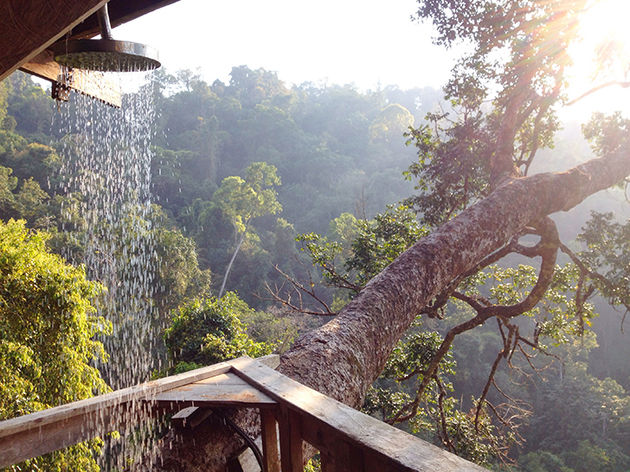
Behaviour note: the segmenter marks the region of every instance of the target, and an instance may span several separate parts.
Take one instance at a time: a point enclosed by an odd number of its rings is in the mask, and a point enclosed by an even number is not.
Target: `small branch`
[[[565,245],[561,243],[559,247],[561,251],[567,255],[578,268],[582,274],[586,275],[590,278],[600,283],[609,291],[614,294],[617,288],[604,276],[595,271],[591,270],[574,252]],[[623,333],[623,324],[627,314],[630,309],[630,304],[623,301],[621,297],[618,297],[619,302],[626,310],[623,316],[621,324],[621,329]],[[583,297],[583,303],[594,293],[594,287],[589,287]]]
[[[298,297],[298,304],[293,303],[289,294],[284,297],[279,294],[283,287],[272,289],[266,281],[265,288],[267,292],[272,297],[271,300],[281,304],[298,313],[321,316],[335,316],[338,314],[331,310],[327,303],[318,296],[314,290],[314,284],[310,284],[311,288],[308,288],[284,272],[275,264],[274,269],[284,277],[285,281],[292,285],[294,291]],[[304,308],[302,294],[306,294],[323,307],[324,311],[315,311]]]
[[[479,433],[479,418],[485,401],[491,385],[493,381],[496,371],[503,357],[503,350],[497,356],[494,361],[486,383],[477,404],[474,422],[475,430],[476,433]]]
[[[446,392],[442,384],[437,376],[434,376],[433,379],[435,381],[439,391],[438,400],[438,407],[440,418],[441,425],[443,436],[442,440],[444,444],[448,448],[450,452],[455,453],[456,449],[451,440],[448,433],[448,428],[446,420],[446,416],[444,410],[444,404],[443,402],[446,395]]]
[[[475,311],[479,312],[483,310],[487,306],[480,304],[476,298],[471,297],[459,292],[453,292],[451,296],[456,299],[463,301],[472,307]]]
[[[507,358],[509,352],[513,350],[512,345],[516,343],[516,338],[517,326],[509,326],[508,337],[504,337],[502,329],[501,331],[503,338],[503,349],[498,353],[489,373],[488,378],[478,402],[477,405],[474,423],[476,433],[479,433],[479,417],[491,385],[494,383],[495,374],[502,359]],[[498,326],[501,326],[500,321]]]

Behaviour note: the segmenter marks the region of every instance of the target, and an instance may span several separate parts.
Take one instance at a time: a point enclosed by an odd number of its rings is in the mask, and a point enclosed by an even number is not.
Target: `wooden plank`
[[[280,460],[278,446],[278,442],[277,423],[274,414],[270,410],[260,409],[261,425],[262,447],[266,470],[263,472],[280,472]]]
[[[72,69],[70,78],[66,80],[66,85],[80,93],[90,96],[107,104],[113,106],[120,108],[122,103],[122,94],[119,85],[116,84],[102,72],[76,69]],[[26,72],[55,83],[59,80],[61,71],[59,64],[54,61],[52,54],[48,51],[44,51],[27,63],[23,64],[20,69]]]
[[[230,364],[226,362],[169,377],[149,382],[88,399],[79,401],[0,422],[0,467],[4,467],[90,438],[118,428],[125,425],[129,416],[129,411],[144,411],[147,403],[152,403],[152,397],[159,392],[224,373],[230,370]],[[24,443],[38,446],[30,448],[20,446]]]
[[[273,369],[275,369],[279,366],[280,362],[280,356],[277,354],[270,354],[268,355],[256,358],[256,362],[260,363],[269,367]]]
[[[65,0],[62,4],[56,5],[48,0],[3,0],[0,4],[0,81],[6,77],[20,66],[39,54],[60,38],[67,32],[94,13],[108,1],[106,0]]]
[[[179,411],[174,415],[170,419],[171,426],[181,429],[193,429],[196,427],[212,415],[212,410],[208,408],[188,407]]]
[[[410,435],[309,388],[249,358],[241,358],[232,362],[233,372],[260,389],[272,398],[301,416],[304,422],[310,421],[330,428],[353,447],[359,447],[366,458],[366,463],[370,464],[367,453],[387,466],[381,470],[413,471],[418,472],[452,472],[480,472],[486,469],[456,456],[414,436]],[[311,438],[305,426],[304,433],[306,441],[318,447],[317,438]]]
[[[366,471],[362,448],[351,444],[342,436],[338,434],[333,428],[322,422],[310,417],[302,416],[302,432],[304,440],[313,445],[320,451],[323,472],[329,471],[362,472]],[[376,462],[371,462],[369,470],[373,470],[386,471],[386,466],[376,467]]]
[[[156,418],[165,413],[163,409],[154,409],[147,405],[135,404],[125,404],[116,406],[110,406],[82,415],[70,416],[54,423],[43,424],[36,430],[23,430],[0,439],[0,467],[4,467],[63,448],[100,435],[108,431],[123,431],[148,418]]]
[[[253,407],[269,407],[277,405],[275,401],[234,374],[224,373],[209,378],[158,393],[153,399],[159,404],[167,404],[174,403],[205,407],[220,406]]]

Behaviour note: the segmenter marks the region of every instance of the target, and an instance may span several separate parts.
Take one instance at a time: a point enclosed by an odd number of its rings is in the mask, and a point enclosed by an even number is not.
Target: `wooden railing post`
[[[261,432],[264,461],[266,469],[262,472],[281,472],[278,445],[277,423],[274,415],[269,409],[260,409],[261,421]]]
[[[303,444],[300,420],[299,416],[285,407],[281,407],[280,412],[279,424],[280,440],[281,468],[282,472],[303,472]]]

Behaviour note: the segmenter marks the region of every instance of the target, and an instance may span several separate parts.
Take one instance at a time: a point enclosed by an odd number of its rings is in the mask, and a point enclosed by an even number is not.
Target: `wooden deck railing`
[[[422,472],[480,472],[486,470],[334,400],[279,373],[267,365],[277,363],[277,356],[262,359],[242,358],[132,387],[108,394],[0,422],[0,468],[130,425],[134,416],[125,413],[136,411],[180,412],[171,417],[173,423],[188,423],[189,427],[204,420],[209,410],[224,407],[254,407],[260,410],[262,454],[258,458],[265,472],[303,472],[304,441],[320,451],[323,472],[411,471]],[[255,466],[245,472],[261,469]]]

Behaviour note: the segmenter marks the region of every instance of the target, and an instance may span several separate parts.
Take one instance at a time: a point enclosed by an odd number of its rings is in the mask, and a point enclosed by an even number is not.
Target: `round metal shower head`
[[[121,41],[110,39],[83,39],[62,41],[53,46],[54,60],[62,65],[73,68],[101,71],[125,72],[146,71],[158,68],[161,64],[158,59],[158,54],[156,50],[143,44],[126,41]]]

